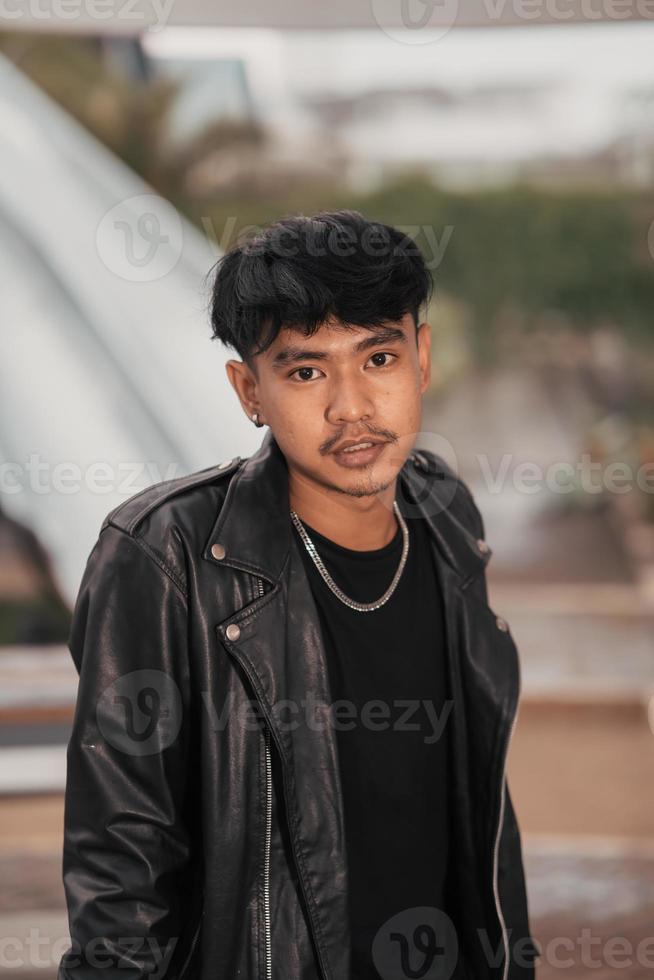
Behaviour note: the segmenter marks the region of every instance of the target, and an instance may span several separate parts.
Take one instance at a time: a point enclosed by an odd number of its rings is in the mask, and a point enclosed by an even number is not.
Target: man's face
[[[258,380],[255,388],[263,419],[270,427],[291,471],[296,471],[320,487],[360,497],[378,493],[392,483],[412,449],[421,426],[421,397],[430,381],[430,324],[422,323],[417,335],[412,314],[407,314],[399,321],[385,324],[384,329],[345,328],[336,321],[327,321],[310,338],[293,329],[283,328],[269,349],[256,357]],[[344,441],[382,441],[364,453],[344,453],[338,451]]]

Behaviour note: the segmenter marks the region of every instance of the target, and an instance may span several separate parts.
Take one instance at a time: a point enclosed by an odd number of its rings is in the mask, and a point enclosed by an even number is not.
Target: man
[[[242,357],[227,363],[228,378],[253,424],[270,427],[258,452],[141,491],[108,514],[89,558],[74,612],[69,648],[81,677],[73,730],[69,744],[65,820],[64,872],[72,945],[60,963],[59,979],[105,977],[216,980],[401,980],[405,977],[532,980],[534,972],[519,832],[505,776],[505,761],[519,697],[518,655],[508,626],[488,605],[485,570],[490,555],[481,516],[467,487],[436,453],[413,449],[421,426],[421,397],[430,382],[430,326],[419,317],[432,285],[419,250],[397,230],[345,211],[281,220],[220,259],[212,288],[213,334]]]

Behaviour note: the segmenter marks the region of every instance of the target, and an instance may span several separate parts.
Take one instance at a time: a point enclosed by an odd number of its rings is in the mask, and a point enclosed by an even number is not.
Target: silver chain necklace
[[[403,548],[399,564],[392,581],[385,593],[377,600],[367,603],[357,602],[346,595],[332,579],[305,528],[300,519],[292,508],[290,512],[292,520],[299,533],[308,552],[330,590],[348,607],[361,612],[373,611],[381,607],[389,600],[396,588],[407,560],[409,549],[409,535],[407,526],[396,501],[392,505],[403,535]]]

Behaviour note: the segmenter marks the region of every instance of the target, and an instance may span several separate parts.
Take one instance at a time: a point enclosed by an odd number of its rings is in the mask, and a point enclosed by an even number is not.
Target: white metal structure
[[[60,586],[69,600],[75,596],[83,566],[105,512],[141,487],[253,451],[261,442],[261,433],[247,420],[225,375],[224,362],[235,354],[209,338],[206,277],[217,256],[202,235],[6,61],[0,61],[0,434],[0,498],[4,510],[33,529],[52,556]]]

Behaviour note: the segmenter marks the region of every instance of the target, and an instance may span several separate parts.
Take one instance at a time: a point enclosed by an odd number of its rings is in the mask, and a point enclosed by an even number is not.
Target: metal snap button
[[[218,468],[221,469],[226,468],[232,464],[233,460],[234,459],[229,459],[231,460],[224,461],[219,464],[218,463]]]
[[[509,627],[507,621],[499,615],[496,619],[496,626],[501,630],[505,632],[509,632]]]
[[[488,545],[484,539],[477,539],[476,544],[478,549],[482,554],[486,554],[490,550]]]
[[[236,641],[240,636],[240,628],[237,624],[233,623],[227,626],[226,630],[226,634],[227,638],[231,641]]]
[[[220,559],[224,558],[226,553],[225,548],[222,544],[218,543],[214,543],[211,548],[211,553],[213,557],[220,560]]]

